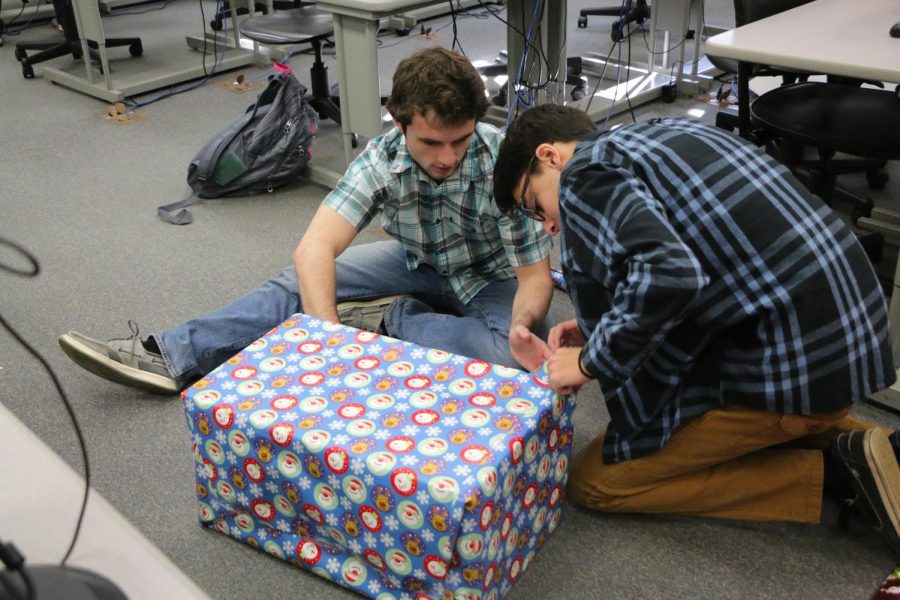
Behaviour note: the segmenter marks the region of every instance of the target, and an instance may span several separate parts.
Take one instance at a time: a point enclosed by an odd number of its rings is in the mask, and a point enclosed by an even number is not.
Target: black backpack
[[[267,86],[242,116],[233,121],[206,143],[189,165],[187,179],[193,193],[185,199],[157,208],[160,219],[173,224],[190,224],[193,220],[192,214],[184,208],[203,198],[246,195],[268,191],[294,180],[311,159],[311,145],[317,131],[318,115],[304,97],[307,89],[293,76],[291,68],[275,63],[276,74],[271,76]]]

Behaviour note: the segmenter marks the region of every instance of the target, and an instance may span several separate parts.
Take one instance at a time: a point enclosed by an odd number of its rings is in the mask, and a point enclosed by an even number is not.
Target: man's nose
[[[439,159],[442,165],[449,166],[456,164],[456,155],[453,146],[448,144],[448,145],[442,147],[439,155]]]

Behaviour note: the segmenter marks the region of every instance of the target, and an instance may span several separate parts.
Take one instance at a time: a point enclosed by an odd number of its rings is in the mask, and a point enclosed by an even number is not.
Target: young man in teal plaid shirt
[[[492,172],[501,137],[499,130],[479,122],[488,108],[481,77],[466,58],[441,48],[431,48],[413,54],[398,65],[388,106],[396,127],[369,142],[316,212],[293,255],[294,265],[249,294],[212,313],[140,339],[136,330],[130,339],[102,342],[72,331],[59,337],[60,345],[69,357],[87,370],[115,382],[159,393],[174,393],[198,379],[295,312],[385,333],[393,337],[509,366],[517,366],[508,340],[511,323],[541,333],[553,290],[549,270],[550,238],[530,218],[502,213],[492,201]],[[392,240],[353,246],[354,237],[376,218]]]

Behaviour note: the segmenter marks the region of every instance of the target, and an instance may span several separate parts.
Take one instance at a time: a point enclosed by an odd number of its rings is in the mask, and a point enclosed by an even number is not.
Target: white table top
[[[324,0],[316,3],[317,8],[334,13],[356,16],[367,19],[375,19],[417,9],[436,4],[445,3],[447,0]]]
[[[58,564],[70,543],[83,497],[84,480],[4,406],[0,404],[0,492],[0,540],[13,542],[26,559],[26,565]],[[207,596],[158,549],[101,496],[92,489],[78,542],[67,564],[95,572],[111,580],[132,600],[176,599],[181,600],[208,600]]]
[[[796,8],[709,38],[705,44],[706,53],[710,55],[813,72],[847,76],[886,82],[900,82],[900,38],[892,38],[889,34],[890,27],[900,19],[900,0],[817,0]]]

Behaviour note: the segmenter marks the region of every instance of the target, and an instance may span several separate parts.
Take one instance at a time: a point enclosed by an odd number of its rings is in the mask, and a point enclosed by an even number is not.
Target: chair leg
[[[142,42],[140,38],[110,38],[105,41],[106,48],[128,46],[130,54],[133,56],[140,56],[143,50],[142,46]],[[97,43],[89,40],[88,45],[93,49],[97,49]]]
[[[47,47],[38,52],[31,55],[27,55],[25,50],[27,46],[20,47],[18,44],[14,54],[21,64],[23,78],[30,79],[34,77],[34,72],[33,65],[49,60],[66,55],[72,55],[75,59],[80,58],[81,51],[79,46],[77,49],[68,42],[61,42],[61,43]]]

